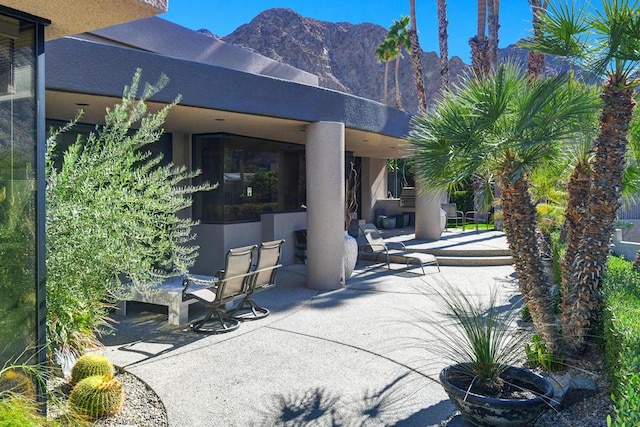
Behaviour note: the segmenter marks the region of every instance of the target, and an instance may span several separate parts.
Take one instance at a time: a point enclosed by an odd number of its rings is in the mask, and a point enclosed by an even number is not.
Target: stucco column
[[[444,192],[440,191],[434,192],[424,188],[418,181],[416,184],[416,192],[415,235],[416,239],[427,240],[437,240],[441,237],[440,212],[441,203],[444,203]]]
[[[345,164],[345,131],[344,124],[339,122],[318,122],[306,126],[306,176],[307,206],[307,286],[312,289],[325,290],[333,290],[342,287],[344,283],[343,259],[344,245]]]

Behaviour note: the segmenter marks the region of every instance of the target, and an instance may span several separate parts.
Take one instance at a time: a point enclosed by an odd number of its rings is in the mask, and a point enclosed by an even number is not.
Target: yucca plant
[[[455,370],[475,378],[478,385],[494,389],[499,385],[501,373],[508,367],[514,365],[522,358],[524,345],[527,339],[527,333],[514,333],[515,322],[519,315],[519,304],[507,303],[502,306],[499,302],[497,288],[492,288],[488,300],[484,301],[479,298],[472,298],[463,291],[447,283],[438,289],[432,289],[438,299],[440,310],[439,314],[425,313],[416,313],[414,325],[432,335],[434,339],[423,342],[425,349],[446,359],[458,368]],[[427,296],[432,297],[431,292]]]

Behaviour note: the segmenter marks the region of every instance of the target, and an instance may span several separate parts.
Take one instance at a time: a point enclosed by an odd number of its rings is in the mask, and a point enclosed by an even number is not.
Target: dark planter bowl
[[[523,385],[538,397],[527,399],[505,399],[482,396],[474,393],[468,393],[464,390],[450,383],[448,379],[448,373],[457,369],[461,365],[453,365],[442,370],[439,377],[442,385],[450,399],[462,414],[464,418],[478,426],[512,427],[521,426],[531,426],[540,415],[550,407],[550,403],[554,391],[551,383],[540,375],[526,369],[514,367],[508,367],[500,377],[510,382],[514,381]]]

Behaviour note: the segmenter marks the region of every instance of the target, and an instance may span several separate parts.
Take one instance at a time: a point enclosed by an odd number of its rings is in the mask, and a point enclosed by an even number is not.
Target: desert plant
[[[418,342],[420,347],[447,359],[475,379],[477,383],[489,388],[499,387],[501,373],[508,367],[516,363],[522,356],[522,348],[528,337],[525,333],[514,332],[515,322],[519,315],[519,303],[513,304],[499,305],[497,288],[492,288],[487,302],[471,298],[464,292],[448,284],[441,284],[438,289],[433,289],[441,309],[440,316],[427,313],[415,313],[413,324],[428,333],[434,339]],[[429,298],[434,297],[429,293]]]
[[[8,392],[19,394],[30,399],[35,398],[35,389],[32,377],[31,378],[20,370],[15,368],[9,368],[0,372],[0,394]]]
[[[99,345],[96,335],[107,322],[108,309],[116,299],[126,299],[133,286],[143,289],[153,286],[166,278],[168,274],[182,274],[194,263],[198,247],[191,244],[195,236],[191,230],[195,222],[178,216],[178,212],[191,206],[193,192],[210,189],[208,184],[196,186],[184,185],[199,172],[190,173],[183,167],[161,164],[161,156],[153,157],[146,147],[160,138],[165,118],[177,100],[154,113],[149,111],[146,101],[165,86],[168,78],[163,78],[155,85],[148,85],[138,96],[141,73],[138,69],[130,86],[125,88],[121,103],[106,111],[105,124],[84,137],[80,136],[65,152],[60,163],[56,142],[61,131],[72,131],[72,126],[53,132],[47,143],[46,227],[47,231],[47,336],[50,350],[56,350],[64,356],[81,354],[89,347]],[[170,264],[175,268],[171,273],[156,268],[159,263]]]
[[[75,384],[87,377],[98,375],[107,376],[113,376],[115,372],[114,366],[108,358],[102,355],[92,353],[88,353],[78,358],[73,367],[71,373],[71,383]]]
[[[525,352],[529,365],[533,367],[539,367],[547,371],[559,369],[562,365],[562,361],[559,355],[550,352],[546,347],[540,336],[534,333],[531,338],[531,342],[525,344]]]
[[[92,420],[103,418],[117,414],[121,410],[124,400],[124,392],[122,383],[113,376],[108,376],[94,375],[86,378],[77,383],[72,390],[69,399],[69,407],[74,411]]]
[[[59,424],[48,420],[38,412],[38,403],[32,399],[21,395],[11,393],[0,400],[0,426],[7,427],[25,427],[58,426]]]

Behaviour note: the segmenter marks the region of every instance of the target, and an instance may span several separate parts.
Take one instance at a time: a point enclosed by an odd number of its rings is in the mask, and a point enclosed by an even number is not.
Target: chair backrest
[[[372,251],[377,251],[386,250],[386,245],[382,237],[377,228],[372,224],[368,223],[360,226],[361,231]]]
[[[442,202],[441,207],[446,213],[447,217],[452,218],[454,218],[458,216],[456,203],[443,203]]]
[[[227,298],[246,293],[246,287],[249,282],[249,273],[251,270],[254,251],[257,245],[252,245],[243,247],[231,249],[227,252],[225,263],[225,267],[219,278],[222,282],[223,286],[219,286],[219,298]]]
[[[281,256],[281,249],[285,239],[275,240],[276,241],[263,242],[258,249],[258,256],[255,269],[256,273],[253,279],[253,287],[255,289],[275,284],[275,280],[278,269]]]

